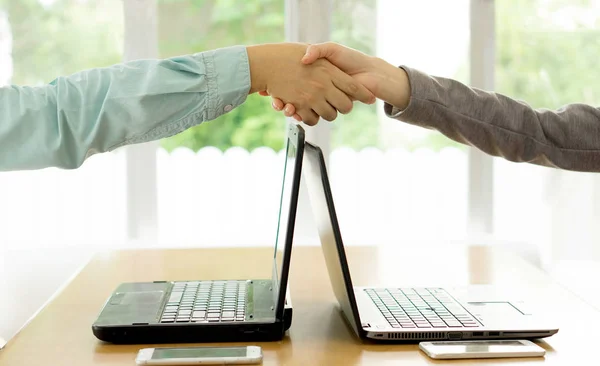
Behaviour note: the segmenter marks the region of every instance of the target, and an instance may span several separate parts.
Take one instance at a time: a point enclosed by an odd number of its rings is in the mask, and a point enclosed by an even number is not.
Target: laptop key
[[[175,292],[175,293],[172,292],[169,298],[168,302],[171,303],[179,303],[181,300],[183,293],[179,292]]]

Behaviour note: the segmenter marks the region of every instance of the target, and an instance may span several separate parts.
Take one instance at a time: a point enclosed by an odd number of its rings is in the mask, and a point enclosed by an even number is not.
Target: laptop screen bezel
[[[324,156],[321,148],[309,142],[305,142],[305,149],[304,162],[305,166],[319,171],[324,197],[314,197],[311,193],[310,185],[312,184],[304,173],[304,179],[307,186],[312,209],[317,210],[312,201],[316,199],[321,199],[325,200],[331,225],[341,269],[347,297],[351,313],[346,315],[347,317],[352,316],[355,324],[350,324],[360,337],[364,337],[366,333],[363,328],[359,313],[355,294],[345,250],[334,204],[333,197],[328,177]],[[338,297],[338,302],[344,312],[348,312]],[[322,249],[325,257],[327,257],[326,251],[322,248],[326,244],[321,240]],[[317,160],[319,166],[314,167],[311,159]],[[314,219],[318,220],[314,210],[313,213]],[[325,258],[326,265],[328,265],[328,258]],[[352,323],[352,319],[348,320]],[[319,236],[321,239],[321,232]]]
[[[293,146],[296,150],[294,166],[294,174],[292,178],[288,219],[284,245],[281,269],[281,280],[277,276],[277,253],[278,247],[281,243],[276,243],[275,249],[273,255],[273,272],[272,281],[274,285],[278,287],[275,316],[278,319],[283,319],[285,310],[287,286],[289,277],[289,272],[294,234],[299,194],[305,143],[305,133],[302,127],[293,123],[289,123],[287,134],[287,140],[285,156],[287,160],[289,146]],[[282,195],[283,195],[286,176],[285,170],[282,182]]]

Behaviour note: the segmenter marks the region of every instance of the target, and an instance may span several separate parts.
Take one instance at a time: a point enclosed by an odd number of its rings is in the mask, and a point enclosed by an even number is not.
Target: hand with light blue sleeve
[[[114,150],[122,146],[156,140],[176,134],[205,121],[212,120],[244,103],[248,94],[263,91],[287,103],[292,103],[307,124],[315,124],[320,117],[330,120],[336,119],[338,111],[348,113],[355,99],[368,103],[375,102],[374,95],[359,83],[326,60],[320,60],[309,66],[299,61],[308,46],[301,44],[283,43],[251,46],[236,46],[165,59],[138,60],[103,68],[92,69],[56,79],[46,85],[32,87],[15,85],[0,88],[0,171],[37,169],[49,167],[78,168],[90,155]]]

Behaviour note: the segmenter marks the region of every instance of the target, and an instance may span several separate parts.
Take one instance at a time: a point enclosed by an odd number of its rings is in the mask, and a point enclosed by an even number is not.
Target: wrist
[[[380,79],[376,97],[390,104],[400,110],[404,110],[409,104],[411,94],[410,85],[407,73],[404,69],[392,65],[381,59],[376,59],[375,63],[376,73]]]
[[[247,46],[246,48],[248,56],[251,84],[249,94],[252,94],[256,92],[266,90],[267,88],[267,74],[264,70],[268,70],[268,66],[266,66],[267,59],[265,56],[265,46],[258,45],[256,46]]]

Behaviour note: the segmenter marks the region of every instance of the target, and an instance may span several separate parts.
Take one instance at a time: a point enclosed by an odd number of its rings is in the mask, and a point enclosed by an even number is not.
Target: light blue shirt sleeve
[[[203,122],[214,119],[244,103],[250,88],[250,73],[248,57],[245,46],[235,46],[190,55],[160,60],[139,60],[104,68],[93,69],[56,79],[49,84],[37,87],[11,86],[0,88],[0,171],[37,169],[49,167],[74,168],[79,167],[85,159],[94,154],[113,150],[121,146],[155,140],[171,136]]]

